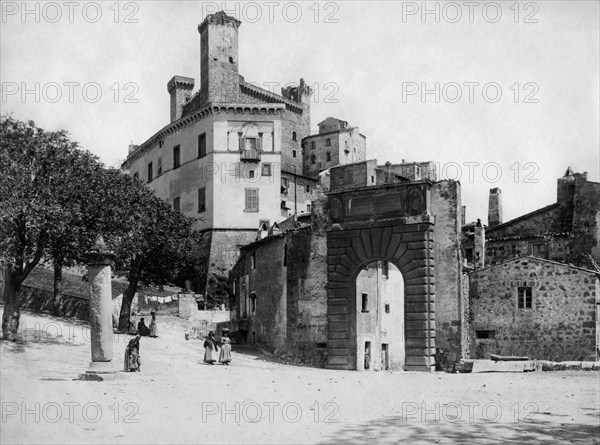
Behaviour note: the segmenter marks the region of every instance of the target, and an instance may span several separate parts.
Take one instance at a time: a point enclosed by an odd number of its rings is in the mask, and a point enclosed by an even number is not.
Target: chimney
[[[494,188],[490,189],[489,196],[488,219],[488,225],[490,228],[498,225],[503,223],[502,195],[500,188]]]
[[[170,122],[173,122],[182,117],[183,107],[189,99],[194,86],[194,79],[192,78],[180,76],[174,76],[168,83],[167,88],[170,95]]]
[[[480,269],[485,267],[485,228],[482,224],[480,219],[477,219],[477,221],[474,232],[474,264],[476,269]]]

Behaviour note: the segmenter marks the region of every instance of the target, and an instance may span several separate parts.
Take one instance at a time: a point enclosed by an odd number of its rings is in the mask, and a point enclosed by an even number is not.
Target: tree
[[[124,332],[127,328],[130,316],[131,304],[139,285],[162,285],[171,282],[180,275],[188,253],[189,240],[194,237],[193,226],[194,220],[171,208],[169,204],[159,198],[138,180],[119,172],[113,179],[114,196],[123,212],[120,217],[123,233],[107,243],[115,253],[115,271],[127,277],[128,286],[123,296],[119,321],[119,329]]]
[[[42,258],[51,238],[56,232],[56,227],[60,226],[68,216],[62,197],[71,185],[72,175],[67,174],[70,166],[76,166],[83,155],[91,161],[92,157],[77,149],[77,144],[69,140],[66,131],[49,132],[37,127],[33,121],[23,122],[14,119],[10,116],[1,116],[0,121],[0,211],[0,258],[5,280],[2,325],[3,339],[16,340],[20,316],[19,293],[22,283]]]

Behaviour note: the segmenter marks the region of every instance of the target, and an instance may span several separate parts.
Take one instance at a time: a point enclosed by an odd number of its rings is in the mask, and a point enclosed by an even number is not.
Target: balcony
[[[240,160],[243,162],[260,162],[261,158],[261,151],[256,149],[246,149],[240,151]]]

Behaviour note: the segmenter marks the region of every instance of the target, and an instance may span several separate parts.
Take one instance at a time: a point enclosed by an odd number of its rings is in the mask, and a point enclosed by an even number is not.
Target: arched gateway
[[[357,369],[357,349],[364,346],[357,344],[357,317],[356,278],[364,266],[375,260],[384,260],[394,264],[400,271],[404,280],[404,316],[405,370],[431,371],[434,365],[435,343],[435,330],[434,233],[434,219],[431,213],[430,194],[432,182],[419,181],[408,184],[392,184],[328,193],[330,228],[327,234],[328,264],[328,367],[335,369]]]

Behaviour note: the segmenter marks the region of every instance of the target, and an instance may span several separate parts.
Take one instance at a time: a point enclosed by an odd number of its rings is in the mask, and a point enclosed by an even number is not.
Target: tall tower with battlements
[[[241,22],[222,11],[208,16],[198,27],[201,41],[200,62],[200,93],[203,103],[214,102],[239,102],[238,30]]]

